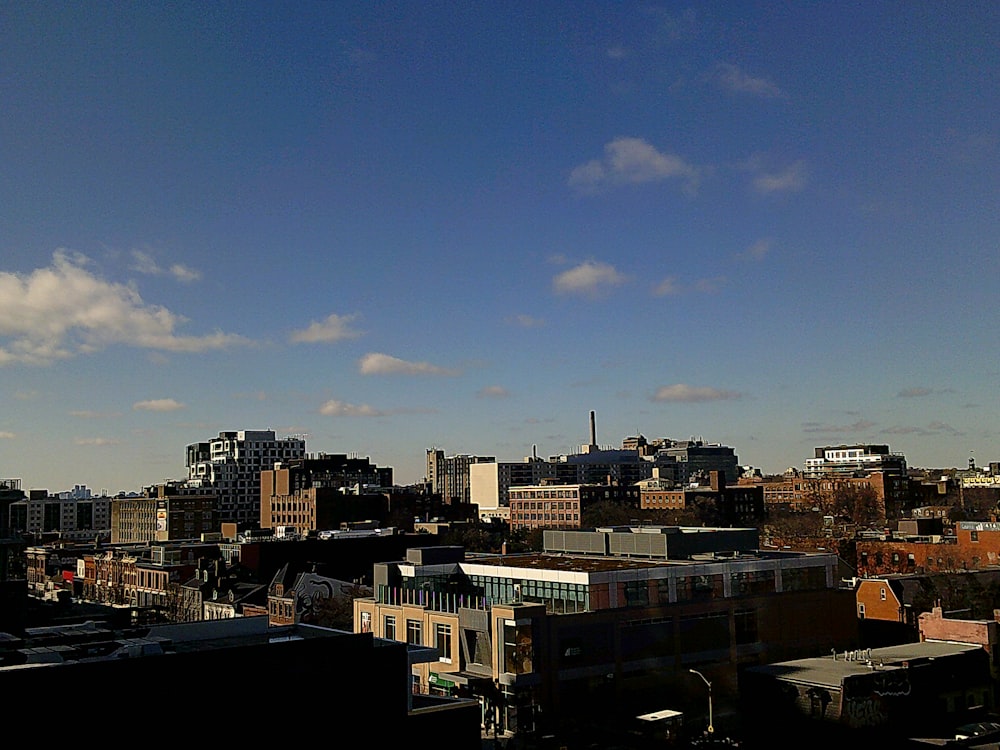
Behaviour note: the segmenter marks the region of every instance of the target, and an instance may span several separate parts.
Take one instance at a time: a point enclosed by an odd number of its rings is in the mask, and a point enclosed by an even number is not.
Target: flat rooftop
[[[845,676],[876,671],[890,672],[904,669],[906,662],[915,662],[956,655],[970,651],[983,650],[980,645],[949,642],[924,641],[874,649],[862,649],[823,656],[800,659],[752,667],[748,671],[771,675],[787,681],[839,689]]]

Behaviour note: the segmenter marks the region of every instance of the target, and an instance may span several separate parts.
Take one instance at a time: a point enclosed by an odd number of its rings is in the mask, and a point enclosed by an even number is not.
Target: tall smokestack
[[[590,446],[596,446],[596,432],[595,411],[591,409],[590,414]]]

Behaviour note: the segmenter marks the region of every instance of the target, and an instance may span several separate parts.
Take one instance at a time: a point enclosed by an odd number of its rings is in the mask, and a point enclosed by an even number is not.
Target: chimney
[[[596,447],[596,432],[595,411],[591,409],[590,414],[590,445]]]
[[[710,471],[710,485],[712,490],[717,492],[724,490],[726,486],[725,473],[724,471],[714,471]]]

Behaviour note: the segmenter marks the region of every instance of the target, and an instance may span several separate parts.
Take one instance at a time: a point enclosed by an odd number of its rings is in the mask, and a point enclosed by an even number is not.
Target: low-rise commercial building
[[[422,693],[466,691],[480,700],[484,728],[495,727],[507,737],[572,731],[599,716],[603,722],[662,708],[666,700],[678,709],[699,712],[704,704],[691,690],[689,668],[696,667],[716,682],[716,698],[723,703],[736,695],[737,671],[745,666],[857,645],[857,629],[853,593],[839,588],[837,555],[762,552],[756,529],[647,527],[545,532],[545,553],[468,557],[460,547],[410,549],[403,561],[376,564],[374,597],[354,600],[354,630],[437,649],[439,659],[413,668],[414,689]]]

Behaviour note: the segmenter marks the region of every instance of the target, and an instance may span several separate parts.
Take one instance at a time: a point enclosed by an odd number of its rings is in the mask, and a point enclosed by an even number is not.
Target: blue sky
[[[1000,460],[1000,271],[1000,5],[991,2],[669,3],[358,3],[317,3],[4,3],[0,13],[0,475],[55,492],[80,484],[116,492],[184,477],[184,446],[227,430],[260,429],[306,436],[307,451],[366,455],[405,483],[422,479],[428,447],[511,460],[573,452],[589,440],[589,411],[595,410],[599,444],[617,446],[625,435],[703,439],[733,446],[741,462],[775,473],[803,463],[817,445],[886,442],[914,466],[949,467]]]

